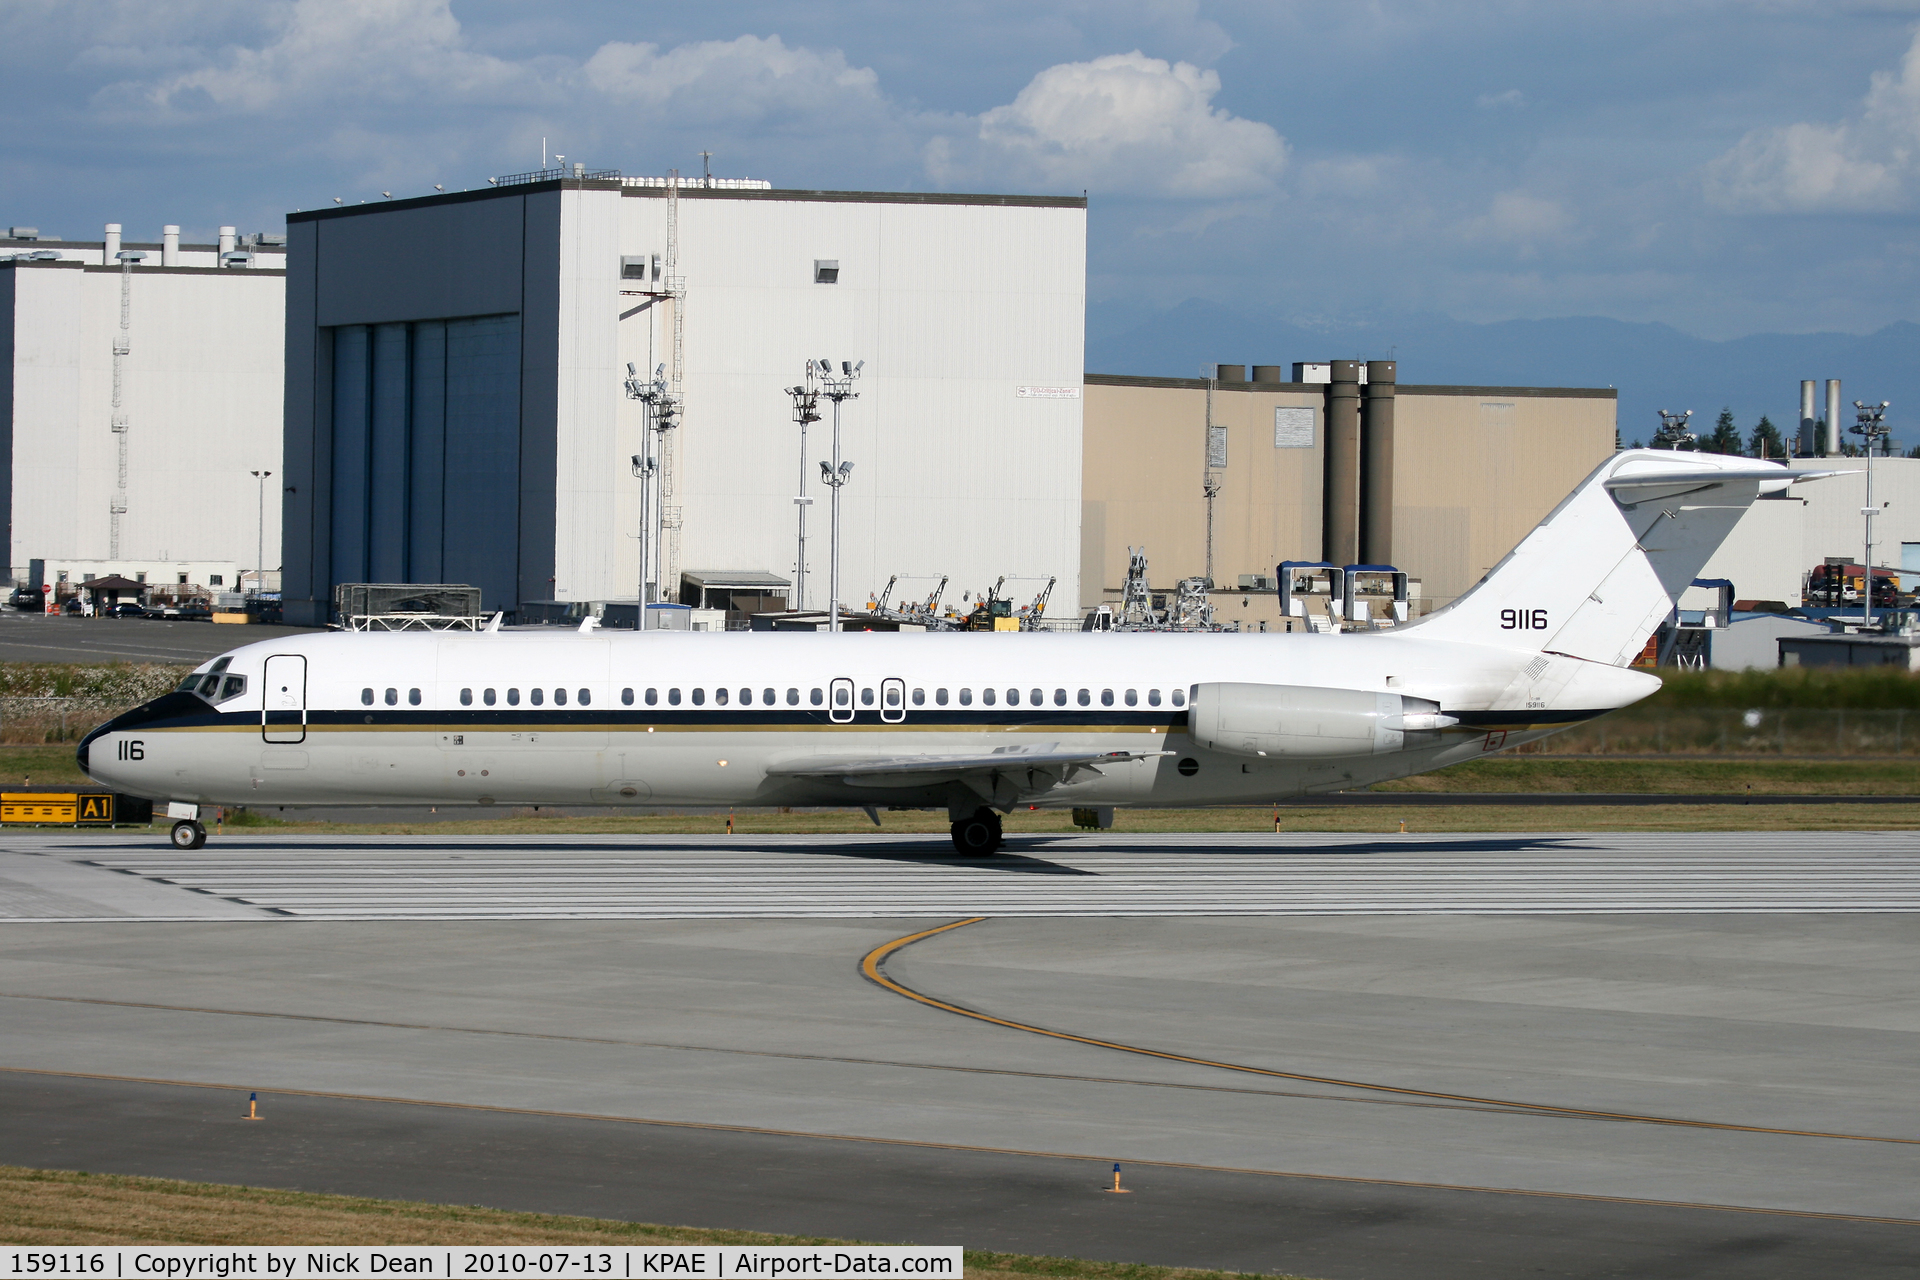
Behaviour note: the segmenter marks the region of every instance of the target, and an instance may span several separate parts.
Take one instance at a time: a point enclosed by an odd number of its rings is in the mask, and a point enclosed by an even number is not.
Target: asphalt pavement
[[[1485,1280],[1506,1276],[1699,1280],[1911,1277],[1920,1266],[1920,1227],[1808,1216],[1380,1183],[1135,1163],[1122,1166],[1123,1194],[1112,1194],[1109,1162],[1017,1153],[331,1097],[265,1094],[259,1123],[243,1120],[247,1094],[236,1090],[14,1073],[0,1074],[0,1160],[10,1163],[639,1221],[902,1243],[949,1244],[1016,1252],[1215,1269],[1377,1280]]]
[[[24,613],[0,607],[0,662],[32,662],[63,663],[97,661],[196,665],[242,645],[289,635],[308,634],[310,629],[290,627],[222,624],[152,619],[85,618]]]

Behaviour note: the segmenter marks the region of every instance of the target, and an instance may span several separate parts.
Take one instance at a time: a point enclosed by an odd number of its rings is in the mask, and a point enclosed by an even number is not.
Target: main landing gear
[[[206,842],[207,834],[203,825],[198,820],[179,820],[173,826],[171,832],[171,840],[174,847],[183,850],[192,850],[202,848]]]
[[[951,834],[956,851],[963,856],[989,856],[1004,845],[1000,814],[982,806],[972,815],[951,824]]]

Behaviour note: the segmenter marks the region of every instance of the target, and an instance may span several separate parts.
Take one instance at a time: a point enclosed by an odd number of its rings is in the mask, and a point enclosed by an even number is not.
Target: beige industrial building
[[[1280,613],[1270,582],[1280,561],[1392,564],[1418,579],[1419,610],[1444,604],[1470,587],[1615,448],[1615,390],[1398,384],[1394,361],[1294,364],[1286,381],[1276,366],[1219,366],[1216,380],[1087,375],[1085,383],[1080,591],[1083,606],[1117,600],[1129,566],[1129,547],[1145,546],[1156,594],[1186,577],[1210,576],[1220,621],[1277,625]]]

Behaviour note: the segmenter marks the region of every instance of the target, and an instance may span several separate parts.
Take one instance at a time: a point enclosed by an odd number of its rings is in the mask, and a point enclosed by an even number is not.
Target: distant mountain
[[[1920,324],[1899,321],[1872,334],[1758,334],[1721,343],[1690,336],[1668,325],[1586,317],[1477,324],[1421,313],[1352,324],[1309,325],[1190,300],[1128,326],[1112,314],[1089,314],[1088,372],[1193,378],[1207,362],[1277,364],[1337,358],[1395,358],[1401,382],[1438,384],[1617,387],[1622,440],[1648,439],[1658,424],[1657,409],[1691,410],[1708,432],[1722,407],[1730,407],[1745,435],[1764,412],[1785,434],[1797,427],[1800,379],[1842,378],[1847,424],[1852,423],[1852,399],[1893,402],[1887,417],[1901,448],[1920,443]]]

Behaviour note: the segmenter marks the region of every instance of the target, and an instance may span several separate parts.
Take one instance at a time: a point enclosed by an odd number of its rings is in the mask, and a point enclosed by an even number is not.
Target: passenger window
[[[1138,704],[1137,691],[1133,689],[1126,689],[1124,696],[1124,701],[1127,706],[1134,706]]]
[[[884,692],[885,703],[889,707],[898,707],[901,703],[900,692],[897,688],[887,687]]]
[[[1148,691],[1147,699],[1150,706],[1157,706],[1161,705],[1161,695],[1159,690],[1155,688]]]
[[[691,690],[691,700],[694,706],[704,705],[705,701],[705,689],[697,687]]]
[[[397,689],[390,687],[385,690],[384,697],[385,705],[394,706],[398,704],[398,694]]]
[[[874,691],[870,688],[863,688],[861,694],[861,703],[865,706],[872,706],[874,702]]]
[[[1006,698],[1007,704],[1011,706],[1018,705],[1020,701],[1020,694],[1018,688],[1011,688],[1006,691]]]
[[[948,691],[944,688],[938,688],[935,693],[935,701],[937,705],[945,706],[948,702]]]
[[[1112,689],[1104,689],[1101,694],[1101,704],[1104,706],[1110,706],[1114,705],[1114,695]]]
[[[464,706],[471,706],[473,703],[473,694],[471,688],[462,688],[460,695],[460,703]]]
[[[1041,706],[1044,702],[1043,690],[1037,688],[1030,690],[1029,699],[1030,704],[1034,706]]]
[[[715,699],[716,705],[723,706],[727,705],[729,701],[729,692],[725,687],[715,689]],[[703,691],[695,690],[695,701],[697,705],[701,702]]]
[[[765,688],[762,692],[762,704],[768,706],[772,706],[776,705],[776,690],[772,688]]]
[[[630,687],[622,688],[621,699],[622,705],[632,706],[635,700],[634,690]]]
[[[681,701],[681,691],[677,688],[669,688],[667,695],[667,701],[669,705],[679,705]]]
[[[568,698],[567,690],[563,687],[555,688],[554,695],[554,704],[563,706],[567,704]]]
[[[1053,697],[1054,704],[1057,706],[1063,706],[1067,705],[1067,691],[1063,688],[1056,688]]]
[[[850,706],[850,691],[845,688],[840,688],[835,690],[835,705],[842,707]]]
[[[491,688],[486,688],[483,693],[483,700],[484,704],[490,706],[495,705],[496,699],[496,691]]]
[[[506,700],[508,705],[513,706],[519,705],[520,699],[520,691],[516,688],[508,688],[506,695]]]
[[[926,698],[924,689],[917,688],[912,691],[912,701],[914,705],[919,706],[925,705]]]
[[[985,705],[994,705],[996,702],[996,691],[990,687],[982,690],[982,700]],[[963,691],[963,701],[965,701],[967,691]]]
[[[375,700],[374,690],[371,688],[363,688],[361,698],[363,705],[372,706]],[[213,687],[210,681],[209,690]]]
[[[1077,697],[1078,706],[1089,706],[1091,701],[1090,697],[1090,693],[1088,689],[1083,688],[1078,690]]]
[[[591,701],[590,689],[582,688],[578,692],[578,700],[581,706],[589,705]]]
[[[417,688],[410,688],[408,696],[409,705],[416,706],[421,705],[422,697],[421,690]]]
[[[811,689],[810,694],[810,703],[815,706],[820,706],[823,702],[823,692],[820,688],[816,687]]]
[[[798,706],[800,700],[798,688],[791,687],[787,690],[786,699],[788,705]]]
[[[1177,707],[1184,705],[1184,694],[1182,690],[1178,689],[1173,689],[1171,693],[1172,704]]]
[[[968,688],[963,688],[959,690],[959,702],[961,706],[971,705],[972,699],[972,691]]]
[[[529,691],[531,704],[537,706],[544,704],[544,691],[538,687],[534,687]]]

